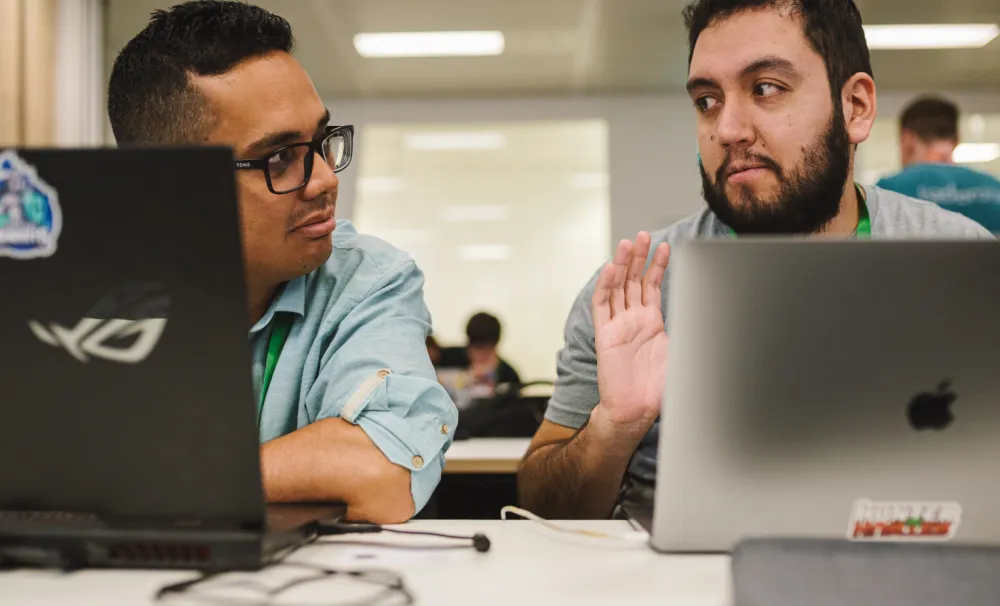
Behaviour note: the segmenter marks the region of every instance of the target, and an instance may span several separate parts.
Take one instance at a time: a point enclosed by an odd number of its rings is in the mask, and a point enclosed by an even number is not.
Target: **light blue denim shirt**
[[[411,471],[411,490],[417,512],[424,507],[439,482],[444,466],[444,455],[453,438],[458,414],[454,403],[438,382],[424,343],[431,330],[431,319],[423,299],[423,276],[411,257],[376,238],[359,234],[348,221],[339,220],[332,236],[334,249],[327,263],[311,273],[286,284],[265,314],[250,331],[254,388],[257,402],[262,385],[268,342],[276,312],[293,313],[294,320],[269,386],[260,419],[260,440],[262,444],[324,418],[339,417],[362,428],[389,460]]]

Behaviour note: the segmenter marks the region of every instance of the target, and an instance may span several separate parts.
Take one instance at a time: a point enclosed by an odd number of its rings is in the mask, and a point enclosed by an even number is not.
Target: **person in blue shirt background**
[[[293,36],[287,20],[257,7],[237,2],[198,0],[154,13],[148,26],[124,47],[113,66],[108,93],[109,119],[119,145],[222,145],[233,148],[242,225],[253,377],[258,415],[262,480],[266,499],[271,502],[345,502],[349,519],[383,523],[403,523],[424,507],[439,482],[457,421],[457,409],[437,380],[424,344],[432,322],[423,298],[423,275],[408,255],[375,238],[358,234],[348,222],[334,219],[339,182],[335,173],[350,163],[353,127],[330,125],[331,117],[303,68],[292,56]]]
[[[900,145],[903,171],[877,182],[879,187],[917,198],[933,202],[946,209],[960,213],[979,223],[995,234],[1000,232],[1000,181],[990,175],[953,163],[953,153],[959,142],[958,129],[959,112],[955,104],[941,98],[925,97],[912,102],[903,112],[900,121]]]

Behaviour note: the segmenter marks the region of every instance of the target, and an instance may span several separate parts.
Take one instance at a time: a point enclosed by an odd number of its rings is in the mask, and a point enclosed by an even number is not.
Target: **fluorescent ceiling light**
[[[508,212],[508,207],[503,205],[451,205],[443,208],[440,215],[441,219],[446,222],[460,223],[471,222],[486,222],[499,221],[507,218]]]
[[[454,132],[450,133],[419,133],[408,135],[406,139],[406,147],[412,150],[431,151],[454,150],[493,150],[500,149],[506,146],[506,138],[502,133],[494,132]]]
[[[1000,27],[995,24],[915,24],[913,25],[873,25],[863,26],[869,48],[873,50],[919,49],[980,48],[988,44],[1000,34]]]
[[[482,244],[477,245],[468,245],[458,247],[457,252],[458,258],[463,261],[501,261],[507,259],[510,255],[510,247],[506,245]]]
[[[354,37],[354,46],[360,55],[367,58],[404,57],[482,56],[499,55],[505,50],[505,39],[500,31],[446,31],[437,32],[360,33]]]
[[[953,154],[953,161],[960,164],[975,164],[991,162],[1000,158],[1000,143],[964,143],[957,146]]]

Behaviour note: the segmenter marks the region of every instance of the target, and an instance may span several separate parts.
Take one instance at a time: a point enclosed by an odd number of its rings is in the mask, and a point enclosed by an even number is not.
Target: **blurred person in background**
[[[263,490],[268,502],[345,502],[349,519],[383,523],[403,523],[423,508],[439,482],[458,416],[455,406],[435,377],[424,342],[432,327],[423,296],[424,276],[407,254],[378,239],[357,233],[349,222],[334,220],[339,183],[337,175],[350,158],[351,127],[331,125],[331,116],[304,69],[292,55],[293,33],[284,18],[247,3],[197,0],[154,12],[147,27],[126,44],[113,64],[108,93],[108,113],[115,137],[120,146],[217,145],[233,149],[245,261],[252,372],[258,419]]]
[[[507,383],[517,385],[521,383],[519,375],[512,366],[499,356],[498,349],[502,330],[500,321],[494,316],[485,312],[479,312],[472,316],[468,322],[466,329],[467,343],[467,352],[469,363],[469,371],[473,383],[493,387]]]
[[[670,248],[698,238],[729,238],[749,234],[805,234],[829,238],[992,238],[984,228],[960,215],[883,189],[856,185],[853,176],[856,147],[868,138],[876,115],[876,91],[861,15],[851,0],[696,0],[683,11],[689,35],[689,69],[687,89],[693,105],[706,209],[652,235],[641,231],[635,242],[621,240],[611,261],[583,289],[572,308],[565,328],[565,347],[559,352],[555,391],[517,475],[522,506],[551,519],[609,517],[619,502],[651,506],[655,487],[658,421],[668,369],[667,313]]]
[[[429,359],[430,359],[433,366],[438,367],[442,359],[442,354],[441,347],[433,336],[429,334],[425,341]]]
[[[959,110],[955,104],[944,99],[933,97],[924,97],[914,101],[904,109],[900,119],[900,147],[903,171],[879,181],[877,186],[909,196],[933,202],[946,209],[961,213],[995,233],[1000,233],[1000,180],[990,175],[955,164],[953,155],[959,143]]]

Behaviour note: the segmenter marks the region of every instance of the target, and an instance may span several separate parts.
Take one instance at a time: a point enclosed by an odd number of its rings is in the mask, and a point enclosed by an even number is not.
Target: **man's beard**
[[[703,184],[703,195],[713,213],[725,224],[739,234],[805,234],[819,232],[837,216],[849,172],[850,156],[850,144],[841,109],[836,104],[826,131],[807,151],[798,171],[788,174],[772,158],[747,151],[728,153],[716,173],[714,183],[710,181],[703,165],[699,163]],[[725,176],[732,162],[757,164],[773,171],[778,183],[777,193],[769,199],[754,195],[748,186],[739,185],[736,203],[730,200],[725,191]]]

